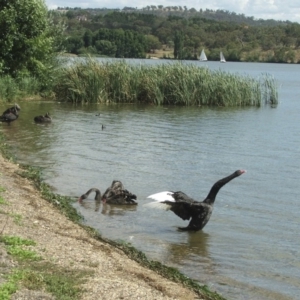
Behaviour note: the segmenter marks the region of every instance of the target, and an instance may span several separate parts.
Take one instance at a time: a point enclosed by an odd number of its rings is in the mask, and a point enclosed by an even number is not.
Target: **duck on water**
[[[89,196],[90,193],[95,192],[95,201],[102,201],[103,203],[119,205],[137,205],[137,201],[136,203],[135,201],[137,198],[135,194],[130,193],[129,191],[125,189],[121,181],[115,180],[114,180],[111,185],[111,186],[106,189],[105,193],[104,193],[101,198],[101,193],[99,189],[95,188],[93,188],[89,189],[86,193],[80,196],[78,200],[80,203]]]
[[[174,212],[178,216],[184,220],[190,220],[190,221],[187,227],[179,227],[180,230],[191,231],[197,231],[203,229],[208,222],[212,213],[215,200],[218,193],[221,188],[230,181],[246,172],[245,170],[238,170],[230,175],[217,181],[212,187],[206,198],[202,202],[194,200],[181,191],[175,192],[164,192],[156,193],[147,197],[153,199],[157,202],[151,202],[150,205],[154,203],[155,206],[163,204],[170,210]]]

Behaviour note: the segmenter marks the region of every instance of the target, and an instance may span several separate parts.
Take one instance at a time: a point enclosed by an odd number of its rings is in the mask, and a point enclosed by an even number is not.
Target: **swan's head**
[[[243,175],[241,174],[246,173],[246,170],[242,170],[244,169],[240,170],[237,170],[236,173],[238,176]]]
[[[84,194],[82,195],[78,198],[78,202],[81,203],[82,203],[83,200],[87,198],[88,197]]]

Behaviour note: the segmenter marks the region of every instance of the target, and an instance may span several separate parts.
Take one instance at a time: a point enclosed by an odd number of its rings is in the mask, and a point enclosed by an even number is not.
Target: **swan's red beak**
[[[82,197],[79,197],[78,200],[79,203],[82,203]]]
[[[103,198],[102,201],[104,203],[106,203],[106,198]]]

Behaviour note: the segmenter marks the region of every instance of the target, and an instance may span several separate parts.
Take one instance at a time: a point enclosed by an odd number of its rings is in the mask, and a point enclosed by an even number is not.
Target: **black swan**
[[[132,194],[128,190],[124,189],[124,187],[121,181],[114,180],[111,185],[112,186],[108,187],[102,197],[101,198],[101,193],[99,189],[95,188],[93,188],[89,189],[86,193],[80,196],[78,200],[80,202],[88,197],[90,193],[95,192],[95,199],[96,201],[100,201],[100,199],[103,203],[119,205],[137,205],[137,202],[133,201],[137,199],[136,195]]]
[[[19,115],[20,107],[18,104],[15,104],[13,107],[9,108],[3,112],[3,113],[0,117],[0,122],[6,122],[9,126],[10,124],[10,123],[18,119]]]
[[[52,121],[52,119],[49,113],[47,112],[44,116],[42,115],[34,117],[34,121],[38,123],[48,123]]]
[[[166,204],[168,209],[172,211],[178,216],[184,220],[190,220],[189,225],[183,228],[179,228],[180,230],[191,231],[197,231],[203,229],[208,222],[212,213],[213,209],[214,202],[218,192],[223,186],[233,179],[241,175],[247,171],[243,170],[238,170],[230,175],[216,182],[212,187],[206,198],[202,202],[196,201],[180,191],[176,192],[163,192],[154,194],[147,197],[155,200],[159,203]]]

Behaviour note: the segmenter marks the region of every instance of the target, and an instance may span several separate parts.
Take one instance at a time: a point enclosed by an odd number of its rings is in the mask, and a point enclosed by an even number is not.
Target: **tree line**
[[[197,12],[185,9],[168,11],[152,7],[148,9],[138,10],[126,7],[122,10],[94,9],[59,9],[55,11],[56,21],[64,22],[67,28],[65,32],[66,40],[64,45],[67,52],[75,54],[88,54],[115,57],[138,58],[146,57],[152,52],[159,50],[172,50],[171,58],[180,59],[198,59],[201,49],[205,48],[210,60],[218,60],[221,49],[229,61],[254,61],[299,63],[300,59],[300,24],[286,21],[265,20],[255,20],[251,17],[247,17],[224,11],[201,11]],[[169,51],[165,57],[170,58]]]

